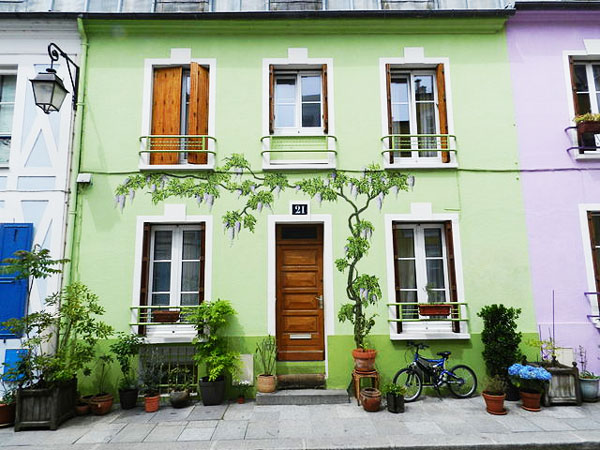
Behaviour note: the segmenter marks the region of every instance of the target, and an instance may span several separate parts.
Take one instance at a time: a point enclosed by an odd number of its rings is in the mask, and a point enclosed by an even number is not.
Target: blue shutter
[[[5,351],[4,368],[2,378],[6,381],[19,381],[23,379],[24,375],[23,373],[16,375],[18,369],[18,365],[22,358],[26,356],[29,350],[21,349],[8,349]]]
[[[16,274],[0,275],[0,323],[12,318],[22,318],[25,314],[25,303],[27,294],[28,280],[24,279],[20,280],[15,279]],[[21,250],[31,251],[33,233],[33,224],[29,223],[18,223],[8,224],[0,224],[0,261],[13,256],[16,251]],[[4,328],[0,326],[0,338],[13,338],[17,337]]]

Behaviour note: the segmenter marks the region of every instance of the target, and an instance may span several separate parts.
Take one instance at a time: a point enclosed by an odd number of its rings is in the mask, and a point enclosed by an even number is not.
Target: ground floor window
[[[412,319],[420,319],[418,303],[443,303],[456,300],[456,281],[454,265],[454,257],[451,222],[433,223],[416,223],[394,222],[392,227],[394,247],[394,263],[396,302],[408,304],[397,308],[397,318]],[[397,322],[397,329],[398,333],[402,332],[402,322]],[[453,330],[458,331],[458,326],[452,326]]]
[[[596,292],[600,292],[600,211],[588,211],[588,221],[590,233],[593,267],[595,280]]]

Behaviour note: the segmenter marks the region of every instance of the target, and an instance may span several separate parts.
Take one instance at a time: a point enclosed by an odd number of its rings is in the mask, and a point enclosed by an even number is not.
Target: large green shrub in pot
[[[506,380],[508,367],[520,360],[522,355],[519,346],[521,342],[522,334],[517,331],[517,320],[521,312],[521,308],[507,307],[501,304],[491,304],[484,307],[476,314],[483,319],[484,327],[481,336],[484,346],[484,350],[482,354],[485,362],[488,374],[492,377],[497,375]]]

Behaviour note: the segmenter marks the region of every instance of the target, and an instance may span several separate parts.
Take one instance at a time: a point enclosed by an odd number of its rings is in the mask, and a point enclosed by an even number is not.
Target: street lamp
[[[48,51],[51,61],[51,66],[44,72],[38,73],[35,78],[31,80],[34,96],[35,104],[43,110],[47,114],[53,111],[58,112],[68,92],[63,83],[62,79],[57,75],[53,65],[62,56],[66,61],[71,84],[73,90],[72,101],[73,110],[76,110],[77,94],[77,89],[79,74],[79,67],[71,60],[67,54],[54,43],[48,44]],[[74,69],[74,76],[72,71]]]

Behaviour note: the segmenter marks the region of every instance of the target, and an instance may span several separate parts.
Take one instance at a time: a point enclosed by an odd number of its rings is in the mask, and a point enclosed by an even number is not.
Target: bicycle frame
[[[444,357],[436,359],[425,358],[419,354],[419,348],[417,347],[414,354],[413,361],[410,365],[415,370],[422,373],[423,386],[439,387],[446,382],[448,376],[455,378],[457,376],[445,369],[445,364],[448,358]],[[418,362],[425,362],[430,365],[420,364]]]

